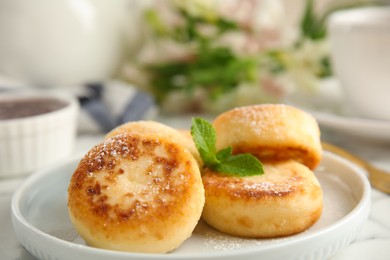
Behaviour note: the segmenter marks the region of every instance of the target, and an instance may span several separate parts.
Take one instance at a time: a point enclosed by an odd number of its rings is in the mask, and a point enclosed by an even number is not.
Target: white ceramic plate
[[[86,245],[74,229],[68,217],[67,208],[67,187],[71,176],[80,158],[80,156],[54,168],[44,170],[29,177],[26,181],[15,193],[12,200],[12,219],[16,235],[23,246],[35,256],[41,259],[82,259],[86,260],[121,259],[286,259],[327,259],[353,241],[363,223],[368,217],[370,205],[370,186],[364,172],[349,162],[335,155],[325,152],[322,163],[315,172],[322,186],[324,194],[324,208],[322,216],[318,222],[306,231],[297,235],[275,239],[248,239],[229,236],[216,231],[202,222],[197,226],[191,238],[184,242],[180,248],[170,254],[139,254],[113,251],[94,248]]]
[[[337,80],[334,79],[325,81],[321,84],[317,93],[307,94],[301,94],[289,97],[286,103],[296,106],[312,114],[318,121],[320,125],[328,128],[337,130],[339,132],[348,134],[359,137],[385,142],[390,142],[390,121],[364,118],[357,115],[348,107]]]

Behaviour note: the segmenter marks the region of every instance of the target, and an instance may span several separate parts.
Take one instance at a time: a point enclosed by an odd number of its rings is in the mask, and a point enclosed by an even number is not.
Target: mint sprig
[[[193,139],[196,147],[204,163],[204,166],[221,173],[230,175],[234,175],[243,177],[248,176],[259,175],[264,173],[262,163],[254,156],[249,153],[232,155],[232,147],[225,148],[217,152],[216,149],[216,132],[212,125],[207,121],[201,118],[193,118],[192,122],[191,133]]]

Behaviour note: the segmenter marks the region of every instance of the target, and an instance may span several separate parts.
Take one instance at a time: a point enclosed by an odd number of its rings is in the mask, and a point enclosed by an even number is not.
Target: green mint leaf
[[[232,157],[232,147],[229,147],[225,148],[217,152],[216,157],[219,161],[223,161],[227,160],[231,155]]]
[[[257,158],[250,154],[238,154],[236,155],[232,155],[220,161],[220,163],[213,166],[212,168],[219,172],[231,175],[237,175],[242,177],[247,176],[259,175],[264,173],[262,164]]]
[[[193,118],[192,121],[191,134],[193,138],[196,147],[199,152],[202,159],[205,165],[212,165],[218,163],[216,156],[216,147],[215,149],[216,141],[216,133],[213,127],[210,123],[205,120],[201,118]]]
[[[216,132],[212,125],[212,124],[201,118],[193,118],[192,121],[191,134],[193,138],[195,145],[197,148],[204,163],[204,166],[224,174],[239,176],[243,177],[262,174],[264,173],[262,164],[256,157],[250,154],[242,154],[232,155],[232,147],[228,147],[216,152]]]

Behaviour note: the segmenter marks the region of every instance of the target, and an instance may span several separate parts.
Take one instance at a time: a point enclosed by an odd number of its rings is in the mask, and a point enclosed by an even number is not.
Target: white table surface
[[[356,240],[346,248],[336,254],[332,259],[340,260],[355,259],[353,260],[373,259],[377,260],[386,259],[390,259],[390,196],[373,189],[372,196],[372,207],[370,216],[364,225]],[[14,235],[10,215],[10,204],[13,192],[20,186],[24,179],[23,177],[12,179],[0,179],[0,259],[12,259],[29,260],[37,259],[21,246]],[[349,150],[370,161],[374,164],[382,168],[387,169],[390,173],[390,143],[386,144],[380,144],[337,134],[328,130],[322,132],[322,139],[341,146]],[[91,134],[78,136],[75,147],[74,153],[85,153],[94,145],[102,140],[102,135],[94,135]]]

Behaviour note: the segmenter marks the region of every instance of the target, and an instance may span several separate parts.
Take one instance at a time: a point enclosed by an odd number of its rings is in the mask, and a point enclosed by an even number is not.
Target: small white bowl
[[[49,99],[62,103],[62,107],[54,109],[53,111],[46,111],[38,114],[25,117],[7,118],[0,118],[0,177],[10,177],[26,175],[42,167],[60,160],[71,154],[76,134],[77,117],[79,109],[78,102],[74,97],[58,91],[54,91],[29,89],[10,91],[0,94],[0,103],[22,102],[28,100],[40,100],[41,104]]]

